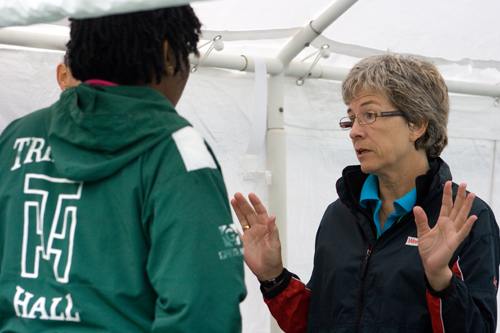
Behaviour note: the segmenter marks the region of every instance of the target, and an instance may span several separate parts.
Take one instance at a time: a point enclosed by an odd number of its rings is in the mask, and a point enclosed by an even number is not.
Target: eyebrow
[[[359,106],[362,107],[372,104],[375,104],[380,106],[380,103],[379,103],[374,100],[368,100],[364,102]],[[347,114],[351,113],[354,111],[350,108],[347,109]]]

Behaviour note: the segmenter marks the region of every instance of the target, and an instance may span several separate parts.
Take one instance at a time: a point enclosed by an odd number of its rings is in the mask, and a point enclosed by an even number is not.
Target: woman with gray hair
[[[347,107],[347,116],[340,120],[340,127],[348,132],[360,165],[346,167],[336,185],[339,198],[327,208],[317,233],[313,273],[307,286],[283,267],[278,231],[273,216],[269,217],[265,208],[254,194],[249,195],[250,205],[241,193],[236,193],[232,204],[244,231],[245,262],[260,281],[265,301],[282,329],[289,332],[495,332],[497,312],[497,285],[500,259],[499,230],[492,211],[486,203],[465,190],[466,186],[453,183],[448,165],[439,157],[448,142],[446,129],[449,112],[449,99],[446,84],[434,65],[421,57],[386,54],[363,59],[352,68],[342,85],[343,98]]]

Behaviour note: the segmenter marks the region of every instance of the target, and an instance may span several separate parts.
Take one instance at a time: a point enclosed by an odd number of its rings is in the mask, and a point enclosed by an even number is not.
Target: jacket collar
[[[429,194],[438,186],[443,185],[447,180],[451,180],[452,178],[450,170],[448,166],[441,158],[438,157],[430,160],[431,168],[423,175],[418,176],[415,181],[417,192],[417,198],[416,205],[420,205],[424,203]],[[368,175],[361,171],[360,165],[346,167],[343,171],[343,177],[338,180],[337,185],[338,196],[344,199],[346,194],[355,202],[359,203],[360,199],[361,190]]]

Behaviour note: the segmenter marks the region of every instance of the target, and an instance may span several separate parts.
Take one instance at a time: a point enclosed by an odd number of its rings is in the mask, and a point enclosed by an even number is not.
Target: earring
[[[167,67],[167,73],[168,75],[172,75],[174,74],[174,70],[173,65],[172,67],[171,65]]]

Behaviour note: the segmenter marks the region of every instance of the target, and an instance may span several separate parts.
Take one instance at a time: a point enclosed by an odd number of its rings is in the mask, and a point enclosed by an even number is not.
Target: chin
[[[377,171],[381,170],[383,170],[386,168],[381,165],[377,163],[368,163],[367,161],[361,162],[360,160],[360,163],[361,171],[366,174],[373,174],[377,176],[378,176],[379,172]]]
[[[363,173],[368,174],[372,173],[373,169],[366,165],[366,163],[360,163],[361,170]]]

